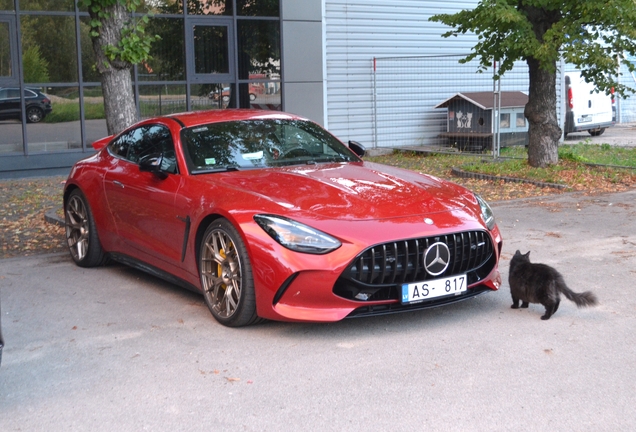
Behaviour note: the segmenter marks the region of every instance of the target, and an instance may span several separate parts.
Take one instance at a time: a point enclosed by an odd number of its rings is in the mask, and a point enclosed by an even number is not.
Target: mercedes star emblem
[[[450,260],[450,251],[446,244],[441,242],[437,242],[430,246],[426,251],[424,255],[424,266],[427,272],[432,276],[437,276],[443,273],[448,267]]]

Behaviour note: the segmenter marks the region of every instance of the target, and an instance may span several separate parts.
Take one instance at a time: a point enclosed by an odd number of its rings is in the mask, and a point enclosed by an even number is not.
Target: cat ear
[[[530,252],[529,250],[524,256],[527,258],[529,258]]]

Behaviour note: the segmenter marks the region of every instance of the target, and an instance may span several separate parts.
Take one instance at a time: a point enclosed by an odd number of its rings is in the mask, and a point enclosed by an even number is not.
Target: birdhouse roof
[[[463,99],[485,110],[493,110],[494,98],[492,90],[491,92],[471,92],[457,93],[439,104],[434,108],[443,108],[448,107],[453,100],[458,99]],[[524,107],[528,101],[528,96],[526,93],[519,91],[506,91],[501,93],[501,108]]]

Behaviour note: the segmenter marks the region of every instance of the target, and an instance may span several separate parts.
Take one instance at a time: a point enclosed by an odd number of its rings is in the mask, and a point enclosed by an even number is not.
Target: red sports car
[[[243,326],[265,319],[292,321],[325,321],[433,307],[466,299],[499,288],[498,260],[503,242],[490,208],[483,199],[460,186],[428,175],[363,161],[364,147],[352,141],[346,146],[319,125],[291,114],[252,110],[221,110],[170,115],[141,121],[121,133],[93,143],[98,152],[74,165],[63,192],[68,246],[74,262],[83,267],[99,266],[109,259],[130,265],[202,294],[213,316],[225,326]]]

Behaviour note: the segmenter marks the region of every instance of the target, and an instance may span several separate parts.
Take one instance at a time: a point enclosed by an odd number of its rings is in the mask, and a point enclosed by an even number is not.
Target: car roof
[[[176,119],[186,127],[191,127],[206,124],[232,121],[255,120],[275,119],[276,120],[306,120],[303,118],[292,114],[276,111],[245,109],[221,109],[213,110],[190,112],[174,114],[165,117]]]

